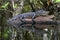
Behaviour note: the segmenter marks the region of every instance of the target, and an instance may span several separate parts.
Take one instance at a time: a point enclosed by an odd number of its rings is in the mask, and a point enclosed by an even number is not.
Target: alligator
[[[20,20],[23,21],[22,19],[31,17],[32,19],[32,21],[34,21],[33,18],[34,19],[39,16],[44,15],[48,15],[49,11],[41,10],[39,10],[35,12],[30,12],[19,14]]]
[[[30,18],[31,16],[32,20],[32,24],[36,23],[35,22],[34,20],[37,16],[44,15],[48,15],[49,11],[41,10],[39,10],[35,12],[30,12],[19,14],[13,17],[9,20],[8,19],[8,23],[14,25],[12,24],[16,25],[17,23],[17,27],[19,24],[19,26],[24,23],[24,20],[22,19],[26,18]],[[21,22],[20,23],[20,21],[21,21]]]

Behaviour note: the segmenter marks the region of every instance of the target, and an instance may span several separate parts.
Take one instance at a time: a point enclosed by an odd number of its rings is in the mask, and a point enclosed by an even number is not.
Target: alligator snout
[[[9,25],[16,26],[18,27],[21,23],[22,25],[22,23],[19,18],[20,17],[12,17],[11,19],[7,20],[7,22]]]

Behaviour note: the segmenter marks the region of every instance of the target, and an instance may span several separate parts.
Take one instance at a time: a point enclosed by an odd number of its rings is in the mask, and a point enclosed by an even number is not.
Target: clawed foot
[[[32,25],[36,24],[35,23],[35,22],[32,18]]]

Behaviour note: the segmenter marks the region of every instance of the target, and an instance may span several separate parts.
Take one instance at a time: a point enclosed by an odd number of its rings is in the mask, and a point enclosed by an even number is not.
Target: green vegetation
[[[60,3],[60,0],[55,0],[54,3]]]
[[[45,0],[17,0],[19,1],[15,0],[17,1],[14,0],[12,4],[12,0],[0,0],[0,28],[1,32],[0,30],[0,36],[1,40],[13,40],[11,39],[18,40],[41,40],[43,36],[44,35],[38,34],[37,36],[37,34],[30,31],[21,30],[23,31],[19,30],[21,32],[18,32],[15,28],[11,28],[14,27],[7,24],[9,23],[5,22],[10,18],[17,14],[19,14],[25,12],[31,12],[32,11],[31,4],[30,6],[29,2],[32,3],[33,6],[35,10],[39,10],[40,8],[44,8],[46,10],[50,11],[50,14],[53,13],[53,15],[55,15],[54,12],[57,10],[53,9],[55,10],[52,9],[56,7],[54,7],[49,5],[47,5],[47,1]],[[54,39],[50,37],[53,37],[51,36],[51,32],[50,29],[47,33],[49,38]],[[60,0],[55,0],[57,1],[53,1],[56,3],[60,3]],[[23,2],[23,4],[21,6],[20,3]],[[60,17],[60,14],[56,15],[59,17]],[[52,11],[52,10],[53,10],[54,11]],[[16,13],[15,14],[15,12],[16,12]],[[57,17],[57,19],[58,19],[58,18]],[[40,32],[40,31],[39,30],[39,32]],[[13,36],[12,37],[12,35],[13,35]],[[21,37],[21,35],[22,35],[22,36]],[[2,37],[1,38],[1,36],[2,36]]]

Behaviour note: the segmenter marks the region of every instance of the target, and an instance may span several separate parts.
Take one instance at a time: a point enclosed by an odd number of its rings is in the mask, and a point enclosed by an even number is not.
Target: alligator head
[[[10,25],[19,27],[22,22],[21,21],[19,15],[17,15],[11,18],[12,19],[7,20],[7,23]]]

